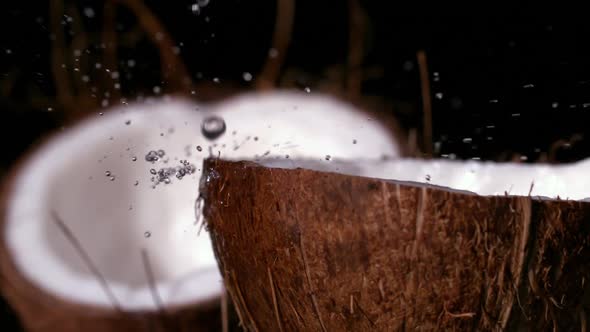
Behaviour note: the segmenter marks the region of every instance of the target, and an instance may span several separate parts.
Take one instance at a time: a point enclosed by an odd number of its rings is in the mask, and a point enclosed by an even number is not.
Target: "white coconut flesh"
[[[27,280],[48,293],[71,302],[110,308],[114,304],[97,276],[82,258],[83,254],[59,225],[61,221],[74,236],[106,282],[119,305],[126,310],[156,310],[158,306],[153,295],[154,286],[165,307],[185,305],[218,298],[222,288],[221,279],[212,250],[208,234],[196,223],[195,210],[202,160],[209,155],[209,146],[215,156],[234,159],[252,159],[256,156],[311,159],[328,163],[335,160],[374,159],[399,156],[398,146],[388,129],[347,104],[326,97],[287,92],[241,96],[216,105],[199,105],[176,99],[167,99],[115,108],[67,129],[44,144],[18,170],[7,205],[4,240],[17,268]],[[179,180],[172,175],[170,184],[160,183],[153,189],[151,169],[180,166],[180,160],[186,160],[196,166],[197,171]],[[212,142],[201,135],[202,121],[214,114],[225,120],[226,132]],[[146,161],[145,157],[149,150],[164,150],[166,155],[153,163]],[[146,253],[155,284],[150,284],[142,252]]]
[[[367,160],[352,162],[336,162],[320,164],[315,161],[301,160],[288,162],[276,160],[262,162],[265,166],[283,168],[294,168],[298,167],[345,174],[405,182],[409,182],[413,185],[435,185],[457,191],[462,191],[480,195],[493,196],[504,195],[532,196],[544,199],[590,200],[590,184],[586,179],[584,175],[590,167],[590,159],[568,164],[555,165],[543,164],[528,164],[449,160],[439,159],[430,161],[414,159],[394,159],[390,160],[372,161]]]

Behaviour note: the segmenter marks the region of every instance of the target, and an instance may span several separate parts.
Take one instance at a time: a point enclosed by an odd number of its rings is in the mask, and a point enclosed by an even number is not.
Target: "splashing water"
[[[213,140],[218,138],[225,133],[226,129],[226,125],[224,120],[220,117],[216,116],[211,116],[204,119],[201,126],[201,132],[205,138],[210,139],[208,140]]]
[[[150,151],[146,154],[145,159],[146,161],[154,163],[154,162],[158,161],[160,157],[158,156],[158,152],[157,152],[153,150],[151,151]]]
[[[197,170],[196,166],[192,164],[186,160],[180,160],[180,166],[172,167],[165,167],[158,170],[154,169],[155,168],[150,169],[150,174],[154,175],[151,180],[155,186],[161,183],[168,184],[172,183],[172,178],[176,177],[176,179],[181,180],[187,175],[194,174]]]
[[[213,169],[209,169],[209,170],[205,179],[205,183],[208,184],[213,180],[218,179],[220,176],[218,172]]]

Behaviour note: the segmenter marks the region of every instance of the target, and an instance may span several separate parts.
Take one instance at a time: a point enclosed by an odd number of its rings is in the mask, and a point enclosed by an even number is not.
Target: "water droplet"
[[[497,99],[492,99],[488,101],[490,102],[488,103],[497,103],[500,101]]]
[[[152,150],[153,151],[149,151],[147,155],[146,153],[145,160],[152,163],[159,160],[158,154],[157,152]]]
[[[134,186],[138,186],[139,182],[137,179],[134,183]]]
[[[259,138],[256,136],[252,139],[254,139],[254,141],[258,141]]]
[[[165,154],[165,151],[161,149],[157,151],[157,153],[158,157],[162,158]]]
[[[201,152],[202,151],[202,147],[198,145],[197,148],[196,146],[197,151]]]
[[[152,168],[151,170],[150,168],[150,173],[153,175],[157,174],[156,170]]]
[[[126,120],[125,123],[126,125],[130,125],[131,124],[131,120]]]
[[[161,88],[159,86],[155,86],[153,87],[153,91],[155,94],[159,94],[161,92]]]
[[[269,57],[272,58],[276,58],[278,55],[278,50],[274,49],[276,48],[272,48],[270,49],[269,50]]]
[[[522,88],[534,88],[534,84],[526,84],[522,86],[524,87]]]
[[[215,77],[211,80],[215,83],[220,83],[220,79],[217,77]]]
[[[207,171],[206,182],[208,184],[213,180],[218,179],[220,176],[218,172],[213,169],[210,169],[208,173]]]
[[[304,90],[306,93],[310,93],[311,91],[312,90],[308,87],[305,87]]]
[[[355,139],[353,139],[352,144],[357,144],[357,140]]]
[[[99,112],[99,116],[103,116],[105,114],[103,112]]]
[[[443,97],[443,93],[441,92],[439,92],[435,94],[436,99],[437,99],[441,100]]]
[[[226,125],[224,120],[220,117],[216,116],[211,116],[204,119],[201,126],[201,132],[208,140],[213,140],[219,137],[224,133],[226,129]]]
[[[552,108],[556,108],[560,105],[559,104],[558,102],[554,102],[551,104]]]
[[[253,77],[251,73],[247,72],[245,72],[242,75],[242,79],[243,77],[244,81],[249,82],[251,81]]]
[[[137,156],[136,158],[135,156],[130,159],[135,162],[136,160],[137,162]]]
[[[108,176],[106,177],[111,176],[111,172],[109,171],[105,171],[105,176]]]
[[[109,179],[111,180],[109,181],[114,181],[115,180],[115,176],[111,176]]]
[[[151,232],[147,231],[145,232],[144,233],[144,237],[147,238],[151,237]]]
[[[94,12],[93,8],[89,7],[85,7],[83,11],[85,16],[89,18],[93,18],[95,16],[95,12]]]
[[[291,158],[290,157],[288,154],[284,157],[287,159]]]
[[[326,155],[325,158],[325,160],[329,161],[330,159],[331,161],[331,156],[330,155]]]
[[[426,181],[430,181],[431,180],[431,176],[427,174],[425,177]]]
[[[470,143],[472,142],[472,138],[468,137],[462,139],[463,143]]]

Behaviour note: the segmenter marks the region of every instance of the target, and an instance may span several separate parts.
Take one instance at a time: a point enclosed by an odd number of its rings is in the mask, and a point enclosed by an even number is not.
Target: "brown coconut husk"
[[[5,242],[5,221],[7,209],[13,189],[14,181],[21,167],[25,162],[50,136],[40,140],[35,149],[12,168],[3,180],[0,190],[0,290],[3,296],[17,315],[23,328],[27,331],[44,332],[56,332],[83,331],[87,332],[148,331],[221,331],[223,325],[227,325],[230,331],[237,331],[237,318],[230,302],[227,308],[227,319],[223,318],[219,299],[214,299],[173,307],[167,307],[157,310],[135,311],[131,312],[119,309],[115,306],[110,308],[90,305],[70,301],[64,298],[58,297],[32,283],[19,271]]]
[[[405,183],[300,169],[267,168],[253,163],[209,160],[205,164],[204,184],[205,216],[226,286],[245,329],[252,331],[379,331],[475,330],[586,331],[590,317],[590,202],[550,200],[518,196],[481,196],[434,186]]]

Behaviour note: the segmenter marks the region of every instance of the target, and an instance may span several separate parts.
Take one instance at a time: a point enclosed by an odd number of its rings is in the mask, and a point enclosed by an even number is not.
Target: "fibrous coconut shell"
[[[202,183],[205,206],[204,213],[227,289],[236,306],[243,325],[248,331],[386,331],[473,330],[586,331],[590,317],[590,202],[554,200],[523,196],[483,196],[430,185],[406,183],[310,170],[270,168],[249,162],[234,162],[211,159],[206,161]]]

